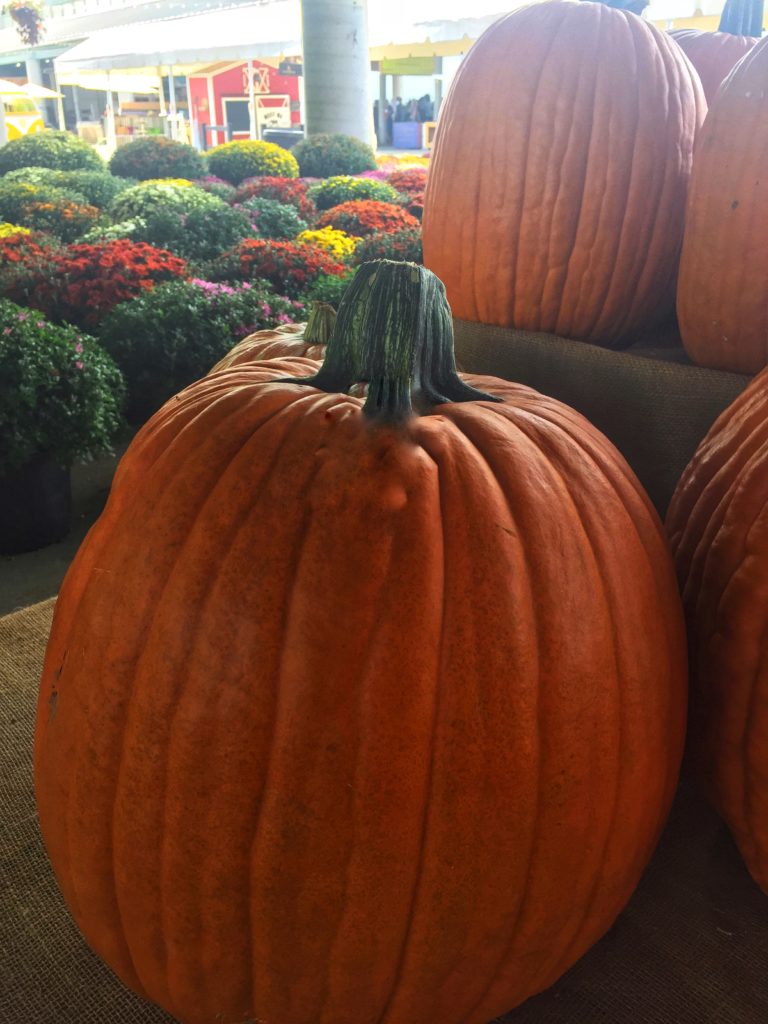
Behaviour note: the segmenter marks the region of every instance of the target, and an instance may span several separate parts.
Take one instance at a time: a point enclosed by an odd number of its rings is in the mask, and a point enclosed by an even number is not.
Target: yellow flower
[[[147,185],[174,186],[183,187],[193,187],[193,182],[187,179],[175,178],[162,178],[160,179],[148,179],[138,183],[142,186]]]
[[[13,235],[29,235],[31,230],[8,222],[2,222],[0,225],[0,238],[7,237]]]
[[[357,243],[361,240],[357,236],[349,236],[346,232],[330,227],[325,227],[321,229],[301,231],[296,240],[302,244],[309,244],[318,246],[340,260],[350,257],[354,253]]]

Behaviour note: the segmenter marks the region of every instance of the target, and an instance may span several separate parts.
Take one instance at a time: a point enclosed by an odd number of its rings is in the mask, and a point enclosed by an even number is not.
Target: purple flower
[[[277,314],[276,318],[275,318],[278,323],[285,324],[289,324],[294,323],[293,318],[285,313],[282,312]]]
[[[261,305],[261,311],[264,316],[269,316],[272,312],[271,308],[268,303],[264,302]]]
[[[29,319],[29,315],[26,313],[21,313],[17,314],[17,319],[22,322],[23,322]]]

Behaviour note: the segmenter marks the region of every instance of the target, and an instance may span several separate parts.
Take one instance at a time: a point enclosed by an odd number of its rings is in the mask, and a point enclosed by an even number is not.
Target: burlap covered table
[[[690,787],[684,784],[658,849],[638,891],[609,934],[550,990],[502,1018],[504,1024],[762,1024],[768,1021],[768,900],[750,880],[726,830]],[[172,1018],[128,993],[83,943],[58,893],[39,835],[34,806],[31,767],[35,695],[53,604],[46,602],[0,620],[0,1024],[160,1024]]]

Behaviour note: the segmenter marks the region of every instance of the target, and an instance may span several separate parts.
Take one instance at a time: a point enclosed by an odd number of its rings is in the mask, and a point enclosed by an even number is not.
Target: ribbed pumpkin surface
[[[117,473],[107,508],[74,561],[60,594],[42,682],[35,753],[36,790],[43,833],[61,888],[87,940],[127,983],[189,1024],[259,1020],[288,1024],[481,1024],[551,983],[608,928],[635,886],[661,829],[675,785],[686,713],[683,618],[662,530],[635,478],[613,447],[578,414],[528,389],[480,378],[476,385],[505,395],[506,403],[451,403],[397,427],[369,427],[359,399],[266,380],[313,371],[312,362],[283,360],[229,370],[195,383],[156,415],[134,440]]]
[[[673,548],[689,627],[691,662],[691,745],[698,771],[714,804],[730,826],[751,873],[759,885],[768,893],[768,371],[764,371],[717,420],[681,479],[669,509],[667,527]]]
[[[671,31],[669,34],[682,49],[698,73],[702,83],[707,103],[711,104],[720,85],[738,62],[756,43],[757,39],[749,36],[735,35],[725,32],[707,32],[689,29]]]
[[[242,340],[208,372],[210,373],[247,363],[285,357],[304,357],[312,359],[322,359],[325,353],[325,345],[306,343],[304,339],[305,323],[283,325],[274,329],[261,330],[250,335]]]
[[[634,15],[598,4],[554,0],[517,10],[488,29],[463,60],[442,110],[426,193],[423,225],[424,263],[444,281],[453,311],[458,318],[557,334],[616,347],[671,314],[694,135],[706,108],[699,81],[677,46],[668,37]]]
[[[684,346],[692,360],[702,366],[750,374],[758,372],[768,363],[768,134],[768,37],[756,45],[739,63],[714,100],[699,138],[687,207],[685,233],[678,287],[678,314]]]

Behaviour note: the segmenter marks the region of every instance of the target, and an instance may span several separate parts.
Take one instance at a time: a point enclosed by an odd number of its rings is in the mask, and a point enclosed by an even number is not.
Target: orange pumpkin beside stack
[[[163,407],[134,439],[118,470],[107,507],[77,555],[59,596],[40,692],[35,754],[36,791],[43,834],[62,891],[86,939],[127,984],[188,1024],[226,1024],[251,1018],[283,1024],[481,1024],[550,984],[607,930],[633,890],[656,842],[674,791],[683,739],[686,696],[684,633],[679,599],[661,525],[634,476],[614,447],[577,413],[529,389],[488,378],[462,382],[455,374],[450,311],[434,275],[407,263],[364,264],[343,298],[324,364],[315,377],[303,379],[309,360],[262,361],[205,377]],[[345,393],[360,379],[369,382],[366,401]]]
[[[683,50],[699,74],[707,101],[711,105],[720,85],[738,62],[757,42],[762,34],[763,14],[763,0],[727,0],[716,32],[707,32],[695,29],[672,30],[669,34]]]
[[[730,828],[756,882],[768,893],[768,758],[765,751],[768,734],[768,373],[765,369],[717,420],[680,480],[667,515],[667,528],[674,554],[688,622],[691,660],[691,699],[690,744],[698,774],[708,794]]]
[[[768,37],[764,38],[739,62],[714,99],[698,142],[687,206],[684,241],[679,274],[677,308],[683,343],[690,358],[699,365],[747,374],[758,373],[768,362]]]
[[[425,264],[444,280],[455,316],[466,320],[552,333],[617,348],[672,315],[687,187],[695,135],[706,108],[700,81],[677,45],[668,36],[634,14],[598,3],[551,0],[516,10],[491,26],[464,58],[442,109],[425,197],[423,236]]]
[[[208,372],[213,373],[231,367],[267,359],[287,357],[302,357],[322,361],[335,321],[335,311],[328,303],[314,302],[306,324],[288,324],[275,328],[257,331],[242,340]]]

